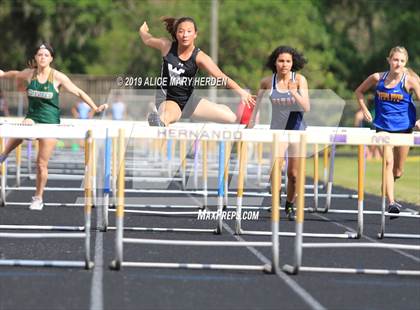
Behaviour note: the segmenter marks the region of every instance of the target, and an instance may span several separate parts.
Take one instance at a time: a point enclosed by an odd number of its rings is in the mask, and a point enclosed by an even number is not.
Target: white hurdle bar
[[[303,182],[305,162],[305,157],[301,156],[298,183],[298,196],[296,226],[294,265],[284,265],[283,270],[290,274],[296,274],[300,271],[319,272],[363,273],[364,274],[380,274],[387,275],[391,274],[420,276],[420,270],[397,270],[379,269],[345,268],[315,267],[302,266],[302,256],[303,248],[367,248],[372,249],[376,248],[420,251],[420,245],[393,244],[377,243],[303,243],[303,236],[304,210]],[[351,139],[342,139],[348,144],[359,145],[359,190],[359,194],[358,209],[359,207],[358,219],[363,221],[363,172],[364,163],[363,144],[371,144],[382,145],[386,147],[393,145],[397,145],[420,146],[420,134],[416,133],[410,134],[371,133],[359,138],[359,141]],[[383,161],[383,173],[382,204],[381,233],[384,233],[384,225],[385,211],[384,203],[386,190],[384,180],[386,176],[386,171],[384,167],[384,159]],[[364,232],[359,230],[358,233],[361,234]],[[304,147],[304,144],[301,143],[301,147]]]
[[[19,124],[15,125],[9,124],[7,125],[0,125],[0,138],[2,142],[4,137],[29,138],[57,138],[61,137],[72,138],[85,139],[85,197],[84,220],[84,227],[57,226],[17,225],[0,225],[0,229],[11,230],[62,230],[66,231],[79,230],[83,230],[83,233],[0,233],[0,238],[34,238],[38,239],[51,238],[80,238],[84,239],[84,261],[45,260],[6,259],[0,259],[0,265],[7,266],[32,266],[55,267],[83,267],[90,270],[94,265],[91,259],[90,248],[91,213],[93,193],[92,178],[94,174],[93,167],[93,145],[92,132],[86,128],[68,131],[68,126],[54,125],[40,125],[26,126]],[[6,184],[2,181],[2,194]],[[2,180],[4,179],[4,169],[2,166]],[[4,143],[1,143],[3,151]]]
[[[123,225],[124,211],[124,183],[121,181],[124,177],[124,171],[123,156],[119,156],[120,168],[118,178],[118,206],[116,212],[116,221],[117,225],[116,232],[116,255],[115,259],[111,264],[111,268],[118,270],[124,267],[174,268],[211,269],[255,270],[260,270],[274,272],[278,272],[278,259],[279,255],[278,250],[278,237],[277,233],[273,233],[272,242],[259,242],[217,241],[167,240],[128,238],[123,238],[124,229]],[[141,262],[127,262],[123,261],[123,243],[147,244],[164,245],[189,246],[251,246],[272,247],[273,251],[273,260],[271,266],[263,265],[231,265],[209,264],[171,263]],[[218,197],[218,210],[221,211],[223,207],[224,171],[225,157],[224,144],[220,142],[219,161],[220,167],[218,185],[219,190]],[[273,230],[278,229],[278,211],[272,213]],[[278,210],[278,188],[273,195],[273,210]],[[121,130],[119,140],[119,146],[122,147],[124,139],[123,132]],[[219,220],[217,230],[221,233],[223,223]],[[278,142],[277,136],[273,140],[276,146]],[[118,152],[122,154],[123,150]]]

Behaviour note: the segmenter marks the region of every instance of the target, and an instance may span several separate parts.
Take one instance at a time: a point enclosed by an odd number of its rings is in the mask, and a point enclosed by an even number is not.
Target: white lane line
[[[289,276],[280,270],[277,276],[282,280],[299,296],[303,299],[303,300],[311,309],[322,310],[327,309],[323,306],[302,287],[295,281]],[[269,259],[260,252],[253,247],[247,246],[246,248],[259,259],[262,263],[271,265],[271,260]],[[230,226],[223,222],[223,226],[233,237],[239,241],[245,241],[241,236],[235,235],[234,231],[230,227]]]
[[[95,239],[95,245],[94,266],[91,287],[90,310],[104,310],[103,303],[103,232],[97,229]],[[102,213],[100,209],[103,206],[96,206],[95,210],[96,209],[100,211],[97,214],[97,228],[101,227],[102,223]]]
[[[355,233],[357,232],[352,228],[345,225],[337,222],[331,219],[326,217],[319,214],[312,214],[333,224]],[[420,258],[408,253],[404,252],[403,250],[395,249],[388,249],[402,255],[413,260],[417,262],[420,262]],[[373,243],[382,243],[378,241],[367,236],[362,236],[362,238],[372,242]]]

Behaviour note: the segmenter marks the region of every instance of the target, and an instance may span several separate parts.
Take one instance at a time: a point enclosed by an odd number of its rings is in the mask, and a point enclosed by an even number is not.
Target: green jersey
[[[32,119],[35,123],[54,124],[60,124],[59,94],[54,86],[53,79],[54,70],[51,69],[47,80],[45,83],[41,83],[37,80],[36,75],[36,70],[35,70],[32,78],[27,88],[27,92],[29,105],[28,111],[26,118]]]

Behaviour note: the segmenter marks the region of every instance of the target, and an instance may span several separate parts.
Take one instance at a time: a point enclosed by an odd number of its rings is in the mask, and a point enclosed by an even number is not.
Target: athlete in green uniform
[[[27,114],[22,124],[31,125],[36,123],[51,124],[60,124],[59,90],[61,86],[71,93],[77,96],[91,107],[94,112],[101,112],[107,108],[106,103],[97,107],[93,101],[84,91],[80,89],[64,74],[50,67],[51,62],[53,61],[54,53],[50,45],[44,43],[36,48],[33,61],[33,68],[28,68],[22,71],[12,71],[4,72],[0,69],[0,78],[14,78],[27,82],[27,93],[29,105]],[[30,206],[30,210],[41,210],[43,206],[42,198],[48,175],[48,163],[56,144],[56,139],[44,138],[39,139],[39,150],[37,158],[37,168],[36,191]],[[12,150],[22,143],[23,139],[14,138],[9,139],[4,151],[0,156],[0,164],[4,161]]]

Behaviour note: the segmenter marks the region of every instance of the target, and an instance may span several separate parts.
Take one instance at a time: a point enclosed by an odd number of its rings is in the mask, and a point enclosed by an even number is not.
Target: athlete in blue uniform
[[[93,117],[93,112],[88,104],[83,101],[79,101],[72,109],[72,114],[74,118],[83,119],[89,119]]]
[[[415,126],[416,112],[411,93],[414,92],[417,98],[420,98],[420,84],[417,78],[407,70],[406,65],[408,58],[408,51],[403,47],[397,47],[392,48],[387,59],[389,64],[389,71],[371,74],[355,91],[358,102],[366,120],[373,123],[377,131],[384,131],[394,133],[411,133],[414,126]],[[391,148],[385,148],[385,152],[384,156],[386,163],[386,194],[389,201],[388,213],[400,213],[401,205],[395,202],[394,195],[394,184],[395,180],[401,177],[403,173],[404,164],[409,151],[409,147],[401,146]],[[364,94],[375,85],[375,119],[373,120],[371,114],[365,105]]]
[[[241,96],[242,102],[248,105],[255,105],[255,99],[235,82],[224,74],[208,55],[195,46],[195,40],[197,36],[197,29],[195,21],[189,17],[183,17],[179,19],[169,18],[163,18],[167,31],[172,35],[172,41],[165,38],[155,38],[149,32],[148,24],[145,21],[139,30],[139,34],[143,42],[148,46],[160,50],[163,58],[163,62],[161,70],[161,85],[158,85],[156,97],[156,105],[158,113],[154,112],[150,113],[148,119],[150,125],[157,126],[166,126],[177,121],[181,118],[190,118],[225,123],[232,123],[236,122],[236,115],[227,106],[211,102],[203,98],[198,98],[193,94],[194,86],[193,82],[198,69],[204,69],[213,77],[226,80],[226,87],[231,88]]]
[[[248,128],[252,128],[255,123],[255,118],[264,96],[268,91],[272,109],[270,129],[295,130],[304,130],[306,126],[303,119],[303,113],[309,111],[310,107],[308,92],[308,86],[306,78],[302,75],[295,72],[302,69],[307,61],[303,56],[293,48],[286,46],[280,46],[272,52],[267,61],[266,66],[274,73],[262,79],[258,93],[256,107],[251,118]],[[286,216],[292,221],[294,218],[294,204],[296,196],[296,183],[298,171],[298,152],[297,145],[292,144],[290,145],[282,145],[281,154],[283,154],[288,147],[289,157],[287,171],[288,182],[287,185],[287,197],[285,207]]]

